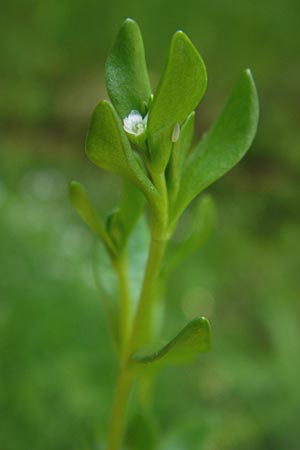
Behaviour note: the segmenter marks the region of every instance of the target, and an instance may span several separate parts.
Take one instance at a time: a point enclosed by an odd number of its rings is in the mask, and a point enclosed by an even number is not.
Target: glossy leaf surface
[[[140,165],[135,154],[131,148],[121,122],[114,109],[110,103],[104,100],[97,105],[92,116],[86,140],[86,152],[88,157],[95,165],[108,171],[113,172],[125,177],[133,183],[145,193],[145,195],[150,195],[155,193],[155,189]]]
[[[148,128],[148,140],[152,159],[154,164],[159,170],[163,170],[168,162],[172,145],[172,135],[174,127],[177,122],[180,126],[187,117],[197,106],[205,92],[207,84],[207,76],[205,66],[198,52],[187,36],[181,31],[177,31],[173,37],[169,52],[168,61],[154,97],[153,103],[149,113]]]
[[[146,65],[143,42],[140,30],[136,22],[131,19],[127,19],[122,26],[106,63],[105,72],[106,82],[107,88],[110,98],[118,113],[122,119],[126,116],[133,110],[138,110],[144,115],[147,113],[146,108],[151,94],[151,90]]]
[[[251,74],[250,70],[245,70],[232,92],[222,113],[216,122],[200,142],[188,160],[183,176],[179,194],[173,214],[177,218],[188,204],[202,191],[226,173],[239,162],[249,148],[255,136],[258,122],[259,110],[258,99],[255,84]]]

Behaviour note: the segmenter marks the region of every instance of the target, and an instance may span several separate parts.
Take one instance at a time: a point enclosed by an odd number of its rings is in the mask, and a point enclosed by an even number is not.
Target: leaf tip
[[[174,33],[173,38],[174,39],[183,39],[187,38],[187,36],[183,30],[178,30]]]
[[[200,333],[200,329],[205,331],[205,345],[202,350],[204,352],[209,352],[211,349],[211,328],[209,320],[206,317],[202,316],[197,318],[193,321],[195,329],[197,329]]]
[[[126,24],[130,25],[128,24],[136,24],[136,22],[133,18],[129,17],[127,17],[124,21],[124,25]]]
[[[120,31],[125,29],[134,28],[139,28],[137,23],[133,18],[129,17],[125,19],[121,27]]]
[[[250,68],[247,68],[243,70],[243,75],[247,80],[249,84],[250,89],[252,96],[253,103],[255,115],[256,115],[256,124],[255,131],[256,129],[258,124],[259,114],[259,101],[258,94],[254,77],[252,72]]]
[[[250,68],[246,68],[246,70],[245,68],[242,74],[242,77],[246,78],[252,86],[256,93],[256,87],[254,77],[251,69]]]
[[[187,45],[192,46],[194,49],[194,46],[189,38],[186,33],[182,30],[177,30],[173,35],[171,43],[173,46],[182,44],[186,46]],[[196,48],[195,51],[197,51]]]

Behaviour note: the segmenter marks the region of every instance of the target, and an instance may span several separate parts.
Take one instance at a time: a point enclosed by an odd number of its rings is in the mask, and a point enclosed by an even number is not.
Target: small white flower
[[[137,136],[141,135],[145,130],[147,126],[148,113],[144,118],[143,118],[139,111],[135,110],[132,110],[128,116],[123,119],[123,126],[125,131],[130,134]]]

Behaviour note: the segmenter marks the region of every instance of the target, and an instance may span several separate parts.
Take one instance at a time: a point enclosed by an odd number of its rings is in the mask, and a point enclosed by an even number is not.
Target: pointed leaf
[[[107,60],[105,70],[107,89],[112,102],[121,118],[125,117],[133,110],[139,110],[144,116],[147,112],[145,107],[148,103],[151,93],[145,58],[143,42],[140,30],[136,22],[131,19],[127,19],[121,28],[111,52]]]
[[[189,39],[182,31],[178,31],[173,37],[169,52],[168,61],[154,97],[153,103],[149,113],[148,128],[148,139],[151,156],[155,166],[160,170],[164,169],[169,159],[172,146],[172,133],[176,123],[182,124],[187,117],[197,106],[205,92],[207,84],[207,76],[205,66],[198,52]]]
[[[133,362],[146,364],[159,362],[163,365],[178,364],[184,364],[194,360],[199,353],[210,351],[210,326],[208,320],[202,317],[189,322],[174,338],[161,348],[153,352],[146,354],[140,351],[133,355]]]
[[[131,148],[125,133],[123,129],[122,124],[114,109],[110,103],[104,100],[97,105],[92,116],[86,140],[86,153],[90,160],[96,165],[108,171],[116,173],[126,178],[133,183],[148,196],[154,195],[155,189],[140,165],[135,154]]]
[[[250,70],[246,70],[233,90],[229,99],[222,113],[217,121],[200,142],[188,161],[183,176],[180,190],[174,213],[175,220],[186,207],[198,194],[215,181],[221,177],[239,162],[251,145],[255,135],[257,127],[259,112],[259,107],[256,89]]]
[[[105,229],[104,225],[99,217],[92,204],[85,190],[81,184],[75,181],[72,181],[69,188],[69,195],[71,203],[83,220],[95,234],[99,237],[109,250],[115,251],[113,244],[110,238]]]

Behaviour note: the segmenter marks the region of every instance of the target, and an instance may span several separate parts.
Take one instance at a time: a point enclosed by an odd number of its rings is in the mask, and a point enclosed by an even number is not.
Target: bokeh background
[[[154,410],[165,437],[160,446],[165,450],[298,450],[300,437],[299,417],[300,403],[300,303],[299,299],[300,233],[299,185],[300,167],[299,87],[300,71],[300,4],[298,0],[210,0],[153,0],[149,3],[138,0],[64,0],[56,1],[12,0],[1,5],[0,30],[0,310],[0,450],[96,450],[106,425],[116,371],[116,363],[100,300],[93,279],[91,262],[95,241],[71,209],[67,197],[67,185],[72,178],[85,184],[102,212],[111,209],[117,201],[118,180],[92,166],[84,156],[84,142],[90,114],[97,101],[106,96],[103,77],[105,59],[121,23],[128,16],[135,18],[142,28],[151,78],[155,87],[163,66],[172,32],[180,28],[188,34],[203,56],[208,68],[209,88],[197,114],[197,136],[201,134],[217,116],[242,68],[252,67],[261,100],[261,118],[256,141],[244,161],[210,189],[218,208],[217,224],[213,236],[203,249],[175,272],[167,289],[168,319],[166,337],[171,335],[195,314],[207,315],[213,324],[213,350],[193,366],[163,371],[159,378]]]

